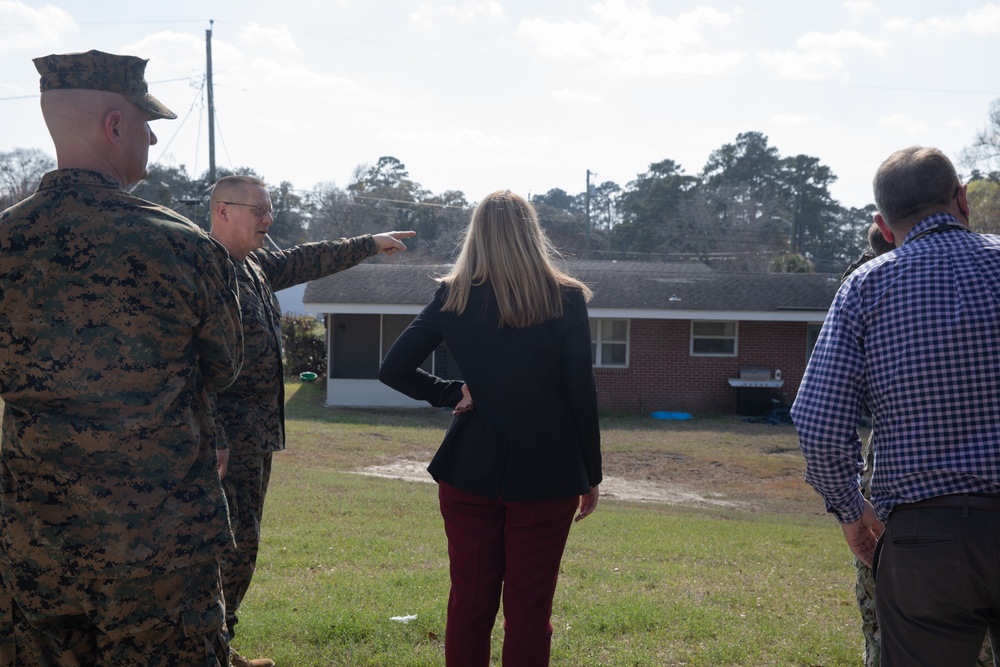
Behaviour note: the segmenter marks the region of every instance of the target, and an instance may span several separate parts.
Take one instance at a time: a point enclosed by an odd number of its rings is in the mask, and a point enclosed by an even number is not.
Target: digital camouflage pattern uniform
[[[874,581],[871,569],[855,557],[854,564],[857,570],[856,583],[856,594],[862,620],[862,631],[864,638],[863,657],[864,667],[879,667],[880,661],[880,637],[874,598]],[[861,490],[866,499],[870,499],[870,489],[874,458],[871,435],[864,446],[863,453],[865,464],[861,479]]]
[[[242,364],[242,342],[235,276],[225,249],[186,219],[169,209],[129,196],[116,181],[90,170],[62,169],[45,174],[36,193],[0,214],[0,396],[5,402],[0,450],[0,665],[228,664],[218,555],[232,542],[225,502],[217,470],[217,442],[210,395],[232,384]]]
[[[237,547],[227,555],[223,568],[227,623],[231,637],[235,636],[237,613],[254,574],[260,538],[260,525],[271,469],[272,454],[285,448],[281,312],[275,292],[349,268],[378,253],[375,242],[369,234],[357,238],[304,244],[282,251],[257,250],[235,264],[239,286],[245,346],[245,364],[236,382],[216,398],[221,426],[230,450],[228,472],[223,481]]]

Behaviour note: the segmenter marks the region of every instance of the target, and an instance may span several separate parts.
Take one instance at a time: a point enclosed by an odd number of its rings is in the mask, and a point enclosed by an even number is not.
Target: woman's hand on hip
[[[461,388],[462,394],[462,398],[453,410],[453,415],[458,415],[470,411],[474,409],[474,403],[468,388],[467,384],[463,384]]]

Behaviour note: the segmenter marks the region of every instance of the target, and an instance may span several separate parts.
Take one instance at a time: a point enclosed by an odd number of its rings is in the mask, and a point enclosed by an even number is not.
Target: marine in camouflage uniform
[[[228,649],[217,555],[232,541],[217,465],[215,429],[210,394],[233,383],[243,359],[235,275],[224,249],[188,220],[166,208],[130,196],[123,188],[144,175],[148,146],[156,141],[147,122],[171,113],[145,92],[144,59],[93,52],[36,59],[42,79],[42,107],[59,155],[59,169],[45,175],[34,195],[0,213],[0,393],[5,403],[0,451],[0,665],[226,665]],[[61,143],[72,133],[75,148]]]
[[[212,235],[226,246],[234,260],[240,288],[240,302],[244,332],[246,360],[238,380],[216,398],[221,424],[229,448],[228,471],[223,480],[237,546],[223,564],[227,623],[231,638],[235,636],[239,608],[254,575],[260,537],[260,526],[271,470],[273,453],[285,449],[281,312],[275,291],[320,278],[351,267],[380,252],[393,253],[406,248],[398,239],[412,236],[414,232],[396,232],[331,241],[303,244],[277,252],[262,249],[272,220],[270,196],[264,182],[248,176],[231,176],[220,179],[213,189],[211,201]],[[263,658],[259,664],[271,663]]]
[[[874,582],[871,569],[855,557],[854,562],[857,571],[856,582],[856,594],[862,621],[862,632],[864,637],[863,658],[865,667],[878,667],[880,663],[880,635],[876,612],[874,596]],[[863,453],[865,464],[861,479],[861,490],[866,499],[870,499],[871,480],[874,461],[873,436],[870,436],[864,447]]]

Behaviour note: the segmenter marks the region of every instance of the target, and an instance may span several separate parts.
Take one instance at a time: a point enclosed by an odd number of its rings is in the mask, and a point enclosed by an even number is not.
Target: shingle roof
[[[566,269],[593,289],[594,295],[589,308],[722,311],[768,311],[809,310],[824,311],[828,308],[839,285],[839,275],[781,273],[753,274],[718,272],[703,264],[594,261],[566,261]],[[313,304],[373,304],[424,305],[432,298],[437,286],[435,278],[448,272],[450,265],[414,265],[383,263],[365,263],[346,271],[308,283],[303,301]]]

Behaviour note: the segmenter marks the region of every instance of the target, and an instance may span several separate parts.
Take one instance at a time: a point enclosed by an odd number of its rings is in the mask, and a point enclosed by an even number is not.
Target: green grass
[[[709,416],[682,424],[613,416],[602,421],[607,465],[618,476],[674,482],[748,503],[742,510],[636,503],[604,499],[595,514],[572,528],[554,605],[552,665],[568,667],[603,665],[619,667],[761,665],[820,667],[860,665],[861,639],[850,555],[833,520],[823,513],[820,499],[802,482],[803,466],[792,427],[748,424],[735,417]],[[398,458],[426,461],[434,451],[449,417],[444,411],[339,410],[322,407],[322,385],[288,384],[288,451],[276,455],[265,515],[258,571],[242,609],[237,648],[246,656],[266,655],[282,666],[442,666],[448,584],[446,544],[433,485],[360,476],[348,471]],[[498,666],[503,632],[498,620],[494,635],[494,663]],[[389,618],[413,614],[418,618],[404,625]]]
[[[733,416],[698,416],[690,422],[662,422],[640,417],[607,417],[601,420],[606,474],[633,479],[670,482],[746,503],[740,510],[602,500],[596,514],[572,528],[554,604],[553,667],[715,667],[732,666],[827,667],[860,665],[862,641],[854,596],[851,557],[834,520],[823,513],[821,500],[802,481],[804,466],[792,427],[749,424]],[[248,657],[269,656],[281,667],[442,667],[448,581],[446,544],[433,485],[361,476],[350,471],[400,458],[428,461],[450,417],[445,410],[344,410],[323,407],[323,384],[289,383],[287,387],[288,451],[275,455],[257,573],[241,611],[237,648]],[[498,621],[494,634],[494,665],[499,665],[502,630]],[[413,614],[418,618],[404,625],[389,618]]]

